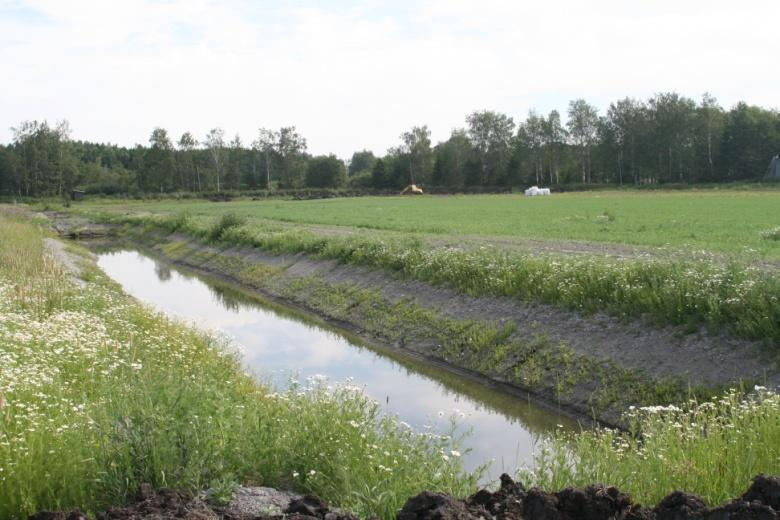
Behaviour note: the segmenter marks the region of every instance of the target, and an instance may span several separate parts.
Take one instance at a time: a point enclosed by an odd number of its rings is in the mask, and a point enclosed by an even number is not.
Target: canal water
[[[323,376],[333,383],[351,380],[352,384],[360,386],[390,414],[394,414],[420,432],[429,427],[439,432],[447,431],[453,416],[457,419],[460,432],[470,432],[462,442],[464,464],[469,471],[487,463],[485,482],[494,480],[503,472],[513,473],[518,467],[531,465],[535,443],[554,429],[576,427],[571,421],[516,397],[512,397],[446,371],[403,358],[391,357],[373,350],[356,338],[313,321],[304,315],[264,300],[230,285],[182,270],[133,250],[124,249],[98,253],[98,265],[128,293],[159,310],[208,330],[216,330],[230,338],[243,355],[246,366],[260,379],[282,388],[294,377],[299,380]]]

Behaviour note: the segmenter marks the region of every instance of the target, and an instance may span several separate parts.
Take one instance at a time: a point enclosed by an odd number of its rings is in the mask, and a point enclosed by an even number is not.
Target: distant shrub
[[[601,224],[614,222],[616,218],[615,214],[609,211],[605,211],[600,215],[596,216],[594,220],[597,223]]]
[[[238,227],[242,225],[246,222],[246,217],[238,215],[232,212],[224,213],[218,220],[216,220],[209,230],[208,235],[209,240],[215,241],[220,239],[225,231],[229,229]]]
[[[359,172],[352,176],[348,178],[348,187],[353,190],[371,190],[372,186],[372,178],[370,172]]]
[[[186,229],[189,222],[191,218],[188,212],[181,212],[166,218],[162,225],[171,232],[182,231]]]
[[[767,240],[780,241],[780,226],[775,227],[775,228],[761,232],[760,234],[762,239]]]

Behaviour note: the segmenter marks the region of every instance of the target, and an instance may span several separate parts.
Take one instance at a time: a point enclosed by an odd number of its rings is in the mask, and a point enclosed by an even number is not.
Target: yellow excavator
[[[414,184],[411,184],[407,186],[400,192],[400,195],[419,195],[424,193],[422,189]]]

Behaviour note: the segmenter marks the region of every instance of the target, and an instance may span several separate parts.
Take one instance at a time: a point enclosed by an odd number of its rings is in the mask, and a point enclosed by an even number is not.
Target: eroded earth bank
[[[649,320],[613,317],[603,313],[583,314],[547,305],[525,303],[512,298],[470,296],[450,288],[402,278],[394,273],[297,254],[273,254],[257,248],[205,243],[187,235],[127,226],[114,228],[115,240],[124,240],[172,263],[233,282],[282,303],[305,310],[359,335],[375,346],[421,360],[476,379],[520,397],[531,399],[582,419],[596,418],[606,424],[619,425],[622,412],[629,406],[652,406],[710,397],[729,387],[759,384],[775,389],[780,382],[776,359],[759,343],[701,327],[660,326]],[[60,233],[69,234],[68,227],[59,222]]]

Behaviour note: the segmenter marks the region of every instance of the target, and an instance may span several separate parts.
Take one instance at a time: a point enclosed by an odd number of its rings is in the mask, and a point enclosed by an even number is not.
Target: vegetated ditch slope
[[[615,516],[649,518],[722,518],[724,514],[741,514],[761,518],[774,518],[771,503],[754,494],[726,505],[724,510],[707,508],[698,500],[682,493],[669,493],[676,488],[700,493],[704,503],[713,506],[742,492],[751,476],[759,472],[777,475],[777,394],[757,389],[754,398],[733,392],[683,413],[674,407],[652,407],[636,411],[641,417],[633,434],[599,430],[579,434],[573,443],[565,443],[537,461],[537,470],[522,479],[549,490],[599,481],[617,485],[645,504],[659,504],[654,510],[638,508],[611,512],[601,508],[620,495],[612,488],[592,487],[551,494],[532,489],[528,494],[541,500],[527,502],[522,493],[509,498],[514,505],[522,504],[524,518],[533,518],[531,503],[544,507],[534,510],[546,517],[570,517],[575,510],[582,514],[592,498],[599,511],[587,509],[596,518]],[[617,368],[612,372],[602,372],[568,348],[552,347],[541,337],[527,343],[514,341],[515,330],[478,320],[456,320],[402,298],[396,305],[373,290],[351,288],[347,284],[325,283],[310,275],[294,276],[284,274],[301,255],[270,255],[265,263],[243,261],[240,257],[219,254],[224,247],[208,251],[198,251],[203,245],[180,236],[148,235],[148,229],[138,229],[134,232],[170,257],[187,257],[190,262],[211,263],[215,273],[229,273],[235,279],[247,280],[264,291],[274,290],[287,299],[320,311],[326,306],[334,316],[356,314],[355,320],[363,319],[369,331],[382,331],[386,324],[395,324],[405,335],[397,336],[399,346],[404,348],[408,334],[435,341],[445,353],[460,354],[463,362],[485,362],[488,369],[500,362],[517,361],[513,374],[532,378],[540,373],[562,384],[555,391],[563,390],[572,380],[562,376],[595,375],[606,382],[609,374],[622,374],[622,379],[607,381],[628,396],[643,396],[632,392],[648,380],[630,379],[637,374]],[[261,459],[272,465],[253,469],[267,474],[281,468],[282,481],[290,482],[289,472],[300,462],[322,464],[311,481],[293,473],[293,481],[300,485],[325,484],[323,491],[364,511],[384,506],[382,517],[395,517],[400,502],[378,504],[368,495],[359,498],[355,493],[339,494],[332,484],[363,482],[374,477],[372,470],[378,468],[383,478],[399,485],[405,482],[404,474],[395,472],[385,474],[381,466],[373,467],[363,458],[345,474],[333,458],[344,449],[330,443],[330,428],[343,426],[344,432],[355,433],[351,421],[334,421],[326,414],[324,423],[304,423],[301,419],[307,416],[296,411],[293,430],[280,429],[286,434],[296,434],[282,448],[296,451],[267,459],[249,457],[241,451],[238,459],[224,456],[233,453],[234,441],[245,438],[262,440],[251,448],[276,453],[268,444],[275,437],[250,432],[245,436],[224,435],[226,426],[252,428],[255,421],[246,421],[246,409],[240,409],[240,421],[214,424],[222,439],[231,442],[206,462],[220,462],[219,471],[231,471],[224,462],[240,463],[241,467]],[[428,512],[435,517],[441,505],[451,504],[467,518],[465,509],[502,506],[481,491],[462,504],[437,494],[424,494],[410,506],[410,513],[423,518]],[[228,383],[221,376],[213,383],[201,377],[193,379],[205,393],[200,399],[186,401],[199,406],[210,403],[216,398],[224,410],[233,408],[224,402],[224,394],[212,395],[215,388]],[[152,414],[140,418],[154,418],[171,433],[176,434],[170,414],[159,414],[159,409],[146,406],[137,411]],[[275,426],[274,413],[287,408],[282,406],[270,410],[260,407],[256,419],[268,419],[266,426]],[[372,446],[355,437],[344,445],[352,451]],[[153,333],[137,336],[139,348],[141,341],[163,342],[170,351],[170,345]],[[138,392],[117,392],[121,396],[135,397],[153,388],[142,382]],[[146,428],[150,423],[141,421],[119,423],[122,430],[136,425]],[[172,377],[170,381],[181,391],[181,383],[189,378]],[[402,502],[410,495],[398,488],[394,496]],[[139,365],[141,375],[155,366],[145,362]],[[561,369],[556,373],[544,372],[543,368],[555,364]],[[324,433],[306,445],[307,435],[316,432]],[[153,459],[143,457],[125,461],[143,464]],[[36,479],[35,481],[75,483],[71,480]],[[173,470],[164,474],[170,479],[183,477]],[[166,370],[175,371],[182,368],[175,360]],[[160,436],[154,442],[166,444],[167,436]],[[56,469],[48,465],[40,465],[41,472]],[[159,481],[161,473],[153,471],[148,474]],[[132,381],[137,381],[139,372],[134,368]],[[462,338],[461,342],[447,343],[453,337]],[[212,423],[204,423],[197,428],[201,437],[203,427]],[[16,486],[10,489],[25,491],[27,487]],[[89,296],[90,291],[79,291],[79,295]],[[112,312],[117,313],[117,305],[110,305]],[[658,387],[650,379],[650,390]],[[188,450],[178,455],[198,453]],[[100,313],[95,320],[106,319]],[[501,518],[503,511],[493,511]],[[379,500],[388,495],[380,492]]]
[[[691,333],[682,327],[661,327],[636,320],[619,319],[599,313],[587,316],[548,305],[522,303],[515,299],[496,297],[473,297],[448,288],[401,278],[388,272],[295,254],[272,254],[256,248],[205,244],[189,236],[129,228],[124,237],[153,248],[159,254],[179,264],[224,277],[357,330],[374,342],[457,369],[463,369],[528,392],[567,411],[616,423],[626,406],[678,403],[692,396],[708,397],[722,388],[744,382],[778,387],[780,379],[774,358],[755,342],[700,330]]]
[[[239,357],[220,339],[179,323],[135,301],[100,271],[80,247],[46,242],[45,224],[18,211],[0,207],[0,470],[0,520],[19,519],[42,510],[79,508],[93,515],[111,505],[122,504],[146,482],[154,488],[169,486],[192,493],[210,487],[223,494],[241,483],[251,482],[314,493],[364,516],[392,519],[407,497],[429,488],[464,496],[474,490],[478,476],[464,472],[459,458],[442,456],[455,448],[452,438],[432,433],[421,436],[392,417],[381,415],[378,405],[354,388],[341,384],[332,389],[314,381],[278,393],[246,373]]]

